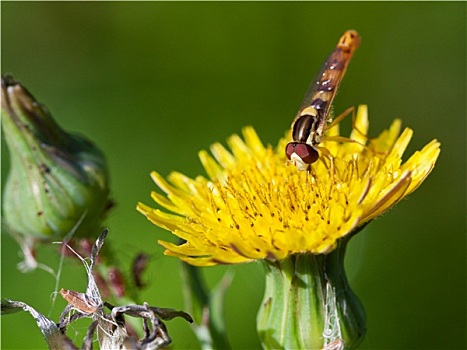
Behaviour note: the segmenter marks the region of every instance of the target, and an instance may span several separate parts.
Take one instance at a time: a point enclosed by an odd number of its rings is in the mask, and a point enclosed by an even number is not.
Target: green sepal
[[[343,261],[347,241],[341,241],[336,249],[327,255],[299,254],[291,256],[281,261],[263,261],[266,272],[266,289],[257,319],[258,334],[265,349],[354,349],[363,338],[365,331],[365,313],[362,305],[350,288],[345,274]]]

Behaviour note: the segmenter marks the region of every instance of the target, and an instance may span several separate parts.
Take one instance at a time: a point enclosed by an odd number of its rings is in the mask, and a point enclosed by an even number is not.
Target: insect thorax
[[[301,114],[295,121],[293,125],[292,137],[295,142],[306,143],[311,145],[315,145],[320,144],[323,138],[324,128],[326,124],[326,120],[324,115],[318,110],[312,107],[310,107],[303,110]]]

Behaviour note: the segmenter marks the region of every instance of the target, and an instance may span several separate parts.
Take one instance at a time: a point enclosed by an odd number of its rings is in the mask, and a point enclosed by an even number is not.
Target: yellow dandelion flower
[[[235,264],[256,260],[263,261],[266,277],[265,292],[257,317],[257,327],[262,347],[268,349],[349,349],[358,345],[365,333],[365,315],[363,307],[349,286],[344,269],[345,248],[350,238],[374,218],[380,215],[417,188],[432,170],[440,151],[438,142],[434,140],[403,163],[402,157],[413,133],[408,127],[400,134],[401,123],[398,119],[375,139],[366,138],[369,123],[366,105],[358,109],[354,128],[348,141],[339,135],[338,126],[332,124],[329,111],[340,81],[355,50],[360,45],[360,37],[356,31],[348,30],[341,38],[307,93],[291,130],[275,149],[262,143],[251,127],[243,129],[244,140],[235,134],[228,139],[229,150],[217,143],[210,147],[213,157],[203,150],[199,156],[208,175],[192,179],[174,171],[165,181],[156,171],[152,173],[153,179],[166,196],[153,192],[152,197],[163,210],[155,209],[140,203],[137,208],[152,222],[172,232],[185,242],[179,245],[164,241],[158,242],[166,248],[165,254],[177,257],[191,265],[206,266],[218,264]],[[197,289],[189,287],[193,296],[197,297]]]
[[[284,138],[280,140],[277,147],[264,146],[251,126],[243,129],[244,140],[235,134],[228,139],[229,151],[218,143],[211,146],[212,157],[204,150],[198,154],[209,177],[200,176],[193,179],[176,172],[170,174],[167,181],[155,171],[151,175],[156,184],[166,194],[152,193],[153,200],[165,210],[158,209],[139,203],[137,209],[155,224],[170,231],[186,242],[180,245],[164,241],[158,241],[166,250],[164,254],[177,257],[191,265],[206,266],[218,264],[234,264],[257,260],[279,261],[293,255],[306,253],[317,254],[329,253],[335,249],[339,240],[350,235],[374,218],[380,215],[416,189],[432,170],[440,151],[440,144],[435,139],[403,163],[402,156],[412,136],[412,130],[407,128],[400,134],[401,120],[396,120],[375,139],[369,140],[364,136],[369,128],[367,106],[360,106],[357,113],[355,127],[349,137],[357,142],[325,141],[321,144],[333,154],[333,168],[331,172],[330,160],[323,156],[312,166],[310,171],[300,171],[287,160],[284,150],[288,140]],[[331,136],[339,135],[338,125],[328,131]]]

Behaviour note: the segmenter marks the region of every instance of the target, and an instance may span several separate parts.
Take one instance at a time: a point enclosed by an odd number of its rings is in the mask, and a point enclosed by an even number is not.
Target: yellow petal
[[[377,216],[383,213],[418,187],[432,170],[440,152],[440,145],[435,139],[402,164],[402,156],[412,136],[412,130],[406,128],[399,137],[401,121],[396,119],[388,130],[383,131],[377,138],[367,141],[366,133],[369,125],[366,106],[359,106],[355,123],[358,131],[354,130],[350,136],[361,144],[347,142],[338,133],[338,127],[330,129],[327,135],[333,135],[338,142],[326,141],[322,143],[334,157],[332,161],[322,155],[309,171],[300,171],[286,159],[284,149],[290,138],[290,131],[286,132],[287,137],[280,139],[277,148],[265,147],[252,127],[243,128],[244,140],[235,134],[227,140],[231,152],[217,142],[211,147],[212,157],[204,150],[198,154],[210,179],[200,176],[193,179],[176,172],[171,173],[166,181],[156,171],[150,174],[165,196],[154,192],[152,198],[165,212],[139,203],[137,209],[156,225],[168,230],[187,242],[179,245],[163,241],[158,242],[166,249],[165,253],[197,266],[209,266],[217,264],[234,264],[263,259],[282,260],[291,255],[304,253],[325,254],[335,249],[338,241]]]

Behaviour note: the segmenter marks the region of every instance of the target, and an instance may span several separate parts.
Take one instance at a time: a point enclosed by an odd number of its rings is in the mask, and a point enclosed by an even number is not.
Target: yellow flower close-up
[[[193,265],[204,266],[242,263],[259,259],[281,260],[291,255],[303,253],[322,254],[331,252],[336,246],[338,240],[351,234],[374,218],[382,214],[417,188],[432,170],[440,151],[440,144],[435,139],[403,162],[402,156],[412,136],[412,129],[406,128],[401,132],[401,120],[396,120],[375,139],[366,138],[369,124],[367,106],[359,106],[350,138],[356,142],[324,140],[320,146],[326,148],[333,157],[321,154],[319,160],[311,166],[310,171],[300,171],[287,159],[284,150],[290,136],[280,139],[276,148],[264,146],[251,126],[243,129],[243,139],[234,134],[227,140],[230,151],[218,143],[211,146],[212,157],[205,150],[198,153],[208,177],[199,176],[193,179],[177,172],[171,172],[167,181],[155,171],[150,175],[165,195],[153,191],[152,197],[162,210],[139,203],[137,209],[155,224],[170,231],[184,241],[179,245],[164,241],[158,241],[166,250],[164,254],[177,257]],[[338,136],[338,125],[329,130],[327,136]]]

